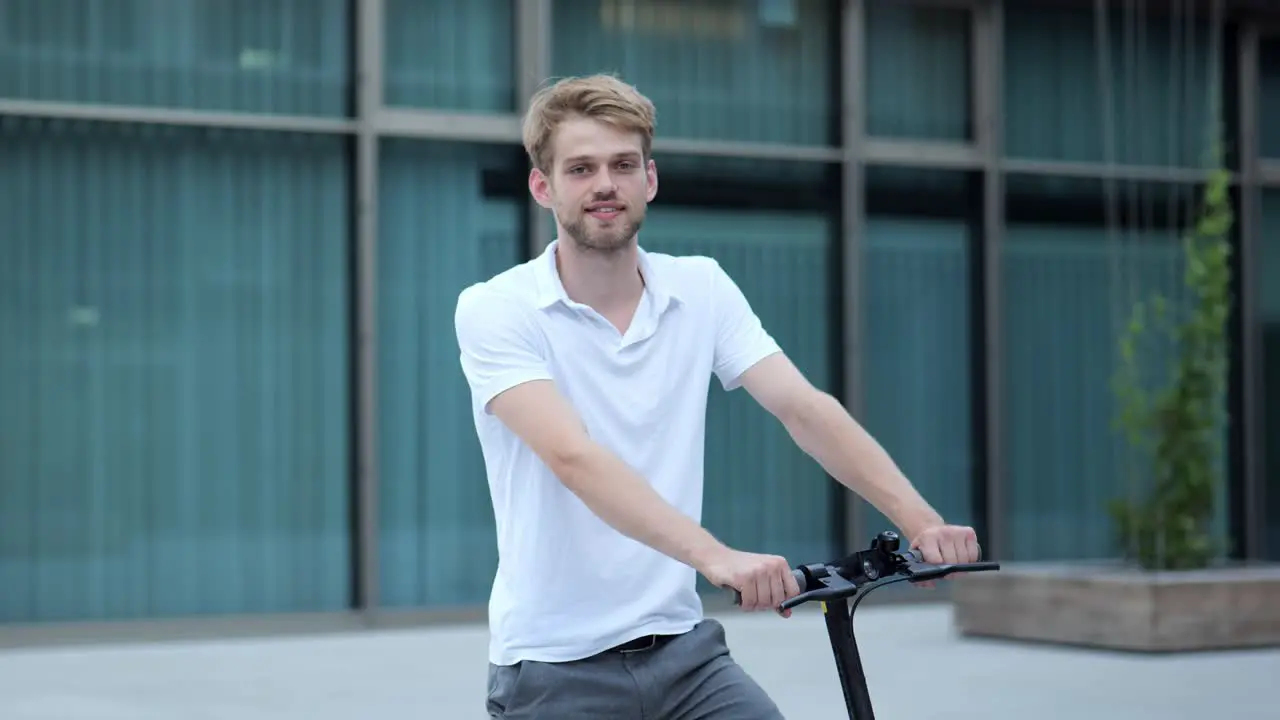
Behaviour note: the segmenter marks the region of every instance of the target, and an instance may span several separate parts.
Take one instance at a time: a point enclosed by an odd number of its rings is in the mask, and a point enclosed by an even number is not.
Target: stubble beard
[[[635,218],[629,217],[615,221],[615,227],[601,229],[593,233],[588,230],[586,224],[588,220],[584,214],[578,221],[564,224],[564,228],[577,250],[598,254],[613,254],[628,248],[636,237],[643,223],[643,217]]]

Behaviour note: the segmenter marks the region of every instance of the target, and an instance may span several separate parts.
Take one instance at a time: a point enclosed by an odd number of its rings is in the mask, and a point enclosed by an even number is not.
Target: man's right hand
[[[719,587],[737,590],[741,595],[741,607],[746,611],[775,610],[786,600],[799,594],[800,590],[786,559],[778,556],[750,553],[725,548],[710,559],[698,570],[711,582]],[[780,612],[785,617],[790,617],[790,610]]]

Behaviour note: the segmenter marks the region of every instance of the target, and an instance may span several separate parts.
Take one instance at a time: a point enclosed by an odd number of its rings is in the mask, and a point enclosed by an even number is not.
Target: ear
[[[649,159],[646,166],[646,178],[647,182],[646,195],[647,202],[652,202],[656,196],[658,188],[658,177],[655,163],[653,159]]]
[[[553,202],[551,195],[552,188],[551,181],[546,175],[536,168],[530,170],[528,181],[528,186],[532,196],[538,204],[547,209],[551,209]]]

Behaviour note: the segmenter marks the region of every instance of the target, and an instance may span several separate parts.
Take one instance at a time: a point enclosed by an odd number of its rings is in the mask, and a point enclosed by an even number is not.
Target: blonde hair
[[[589,76],[564,78],[542,88],[532,96],[523,121],[523,144],[533,166],[544,172],[548,172],[552,163],[552,139],[556,130],[563,121],[574,117],[585,117],[604,122],[624,132],[637,132],[641,135],[643,156],[646,162],[649,158],[656,121],[656,113],[653,103],[633,86],[610,74],[597,74]]]

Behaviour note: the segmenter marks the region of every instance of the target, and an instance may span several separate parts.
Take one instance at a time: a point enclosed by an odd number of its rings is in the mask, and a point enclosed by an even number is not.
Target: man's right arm
[[[464,375],[488,412],[496,416],[539,456],[549,469],[597,516],[618,531],[702,572],[728,550],[699,524],[670,505],[643,479],[617,456],[589,437],[579,416],[553,384],[535,328],[525,309],[482,288],[472,287],[460,295],[454,319]]]
[[[549,380],[534,380],[502,392],[490,403],[491,411],[532,449],[571,492],[581,499],[588,508],[614,529],[656,550],[702,571],[727,549],[701,526],[666,502],[648,483],[613,453],[589,438],[575,412]]]

